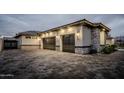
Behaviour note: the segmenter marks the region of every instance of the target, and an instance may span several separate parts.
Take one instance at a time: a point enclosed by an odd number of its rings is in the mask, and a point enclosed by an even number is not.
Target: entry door
[[[74,34],[69,34],[71,35],[64,35],[62,39],[63,43],[63,51],[65,52],[69,52],[74,53],[75,51],[75,38]]]
[[[43,41],[43,48],[46,49],[55,50],[55,37],[51,37],[49,38],[44,38]]]

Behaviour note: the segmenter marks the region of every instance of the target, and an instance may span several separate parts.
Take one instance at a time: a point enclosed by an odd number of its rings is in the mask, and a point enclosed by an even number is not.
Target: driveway
[[[46,50],[25,51],[22,50],[7,50],[0,53],[0,78],[9,78],[22,79],[22,78],[26,79],[30,78],[37,79],[35,78],[44,79],[78,79],[82,78],[80,79],[100,78],[124,78],[124,52],[122,51],[118,51],[111,54],[106,54],[108,55],[102,54],[86,55],[82,55],[70,53],[66,53],[54,51]]]

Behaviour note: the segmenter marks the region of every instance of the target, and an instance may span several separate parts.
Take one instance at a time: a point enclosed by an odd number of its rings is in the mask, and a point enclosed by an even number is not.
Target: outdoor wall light
[[[103,31],[105,31],[104,27],[102,30]]]
[[[78,32],[76,33],[77,37],[77,39],[78,41],[80,37],[80,33]]]
[[[68,27],[68,31],[72,31],[72,27]]]
[[[38,39],[39,42],[41,40],[39,36]]]
[[[49,34],[51,37],[52,33],[52,32],[50,32]]]
[[[46,36],[48,36],[48,33],[46,33]]]
[[[45,37],[45,34],[42,34],[42,37]]]
[[[65,32],[64,29],[61,29],[61,33],[63,34]]]

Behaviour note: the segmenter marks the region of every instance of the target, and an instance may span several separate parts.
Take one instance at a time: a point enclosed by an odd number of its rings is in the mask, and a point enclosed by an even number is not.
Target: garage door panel
[[[43,48],[46,49],[55,50],[55,37],[51,37],[49,38],[44,38],[43,41]]]
[[[17,49],[17,43],[19,42],[15,41],[4,41],[4,49]]]
[[[66,52],[70,52],[74,53],[75,51],[75,38],[74,34],[69,34],[71,35],[64,35],[63,38],[63,51]]]

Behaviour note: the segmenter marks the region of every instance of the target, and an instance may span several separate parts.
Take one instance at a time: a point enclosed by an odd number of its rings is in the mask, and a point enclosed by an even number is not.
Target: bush
[[[116,45],[108,45],[110,46],[105,46],[101,52],[106,53],[104,54],[109,54],[115,51],[116,51]]]
[[[114,52],[115,51],[116,51],[117,46],[115,45],[110,45],[110,46]]]

